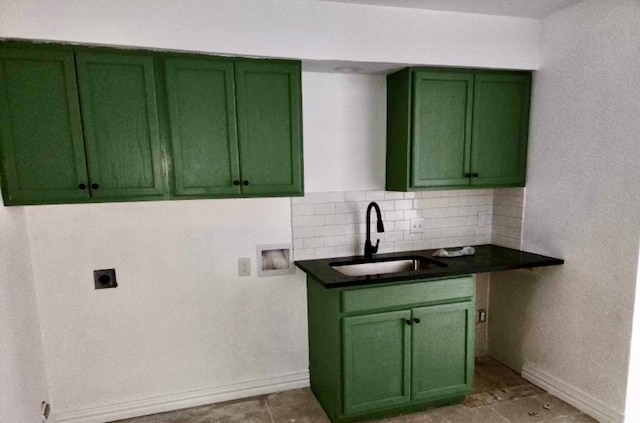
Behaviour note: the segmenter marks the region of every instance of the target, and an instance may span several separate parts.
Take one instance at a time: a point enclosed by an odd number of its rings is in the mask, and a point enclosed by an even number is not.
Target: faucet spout
[[[380,209],[377,203],[372,202],[367,206],[366,217],[366,240],[364,250],[364,260],[373,260],[373,254],[377,253],[379,245],[379,238],[377,241],[375,246],[372,245],[371,240],[371,210],[375,209],[377,221],[377,232],[384,232],[384,227],[381,215]]]

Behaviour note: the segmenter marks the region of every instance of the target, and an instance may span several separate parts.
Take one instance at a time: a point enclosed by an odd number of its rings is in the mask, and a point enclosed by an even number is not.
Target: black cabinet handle
[[[412,323],[413,322],[409,319],[406,319],[405,322],[407,325],[411,325]]]
[[[249,181],[248,180],[244,180],[243,183],[244,186],[248,186],[249,185]]]
[[[91,186],[91,188],[95,190],[99,189],[99,185],[97,183],[93,183]]]
[[[86,184],[82,183],[80,184],[79,185],[79,189],[84,190],[87,188]]]
[[[418,318],[414,318],[413,321],[414,323],[419,324],[421,320]]]
[[[238,180],[234,180],[233,183],[233,185],[238,186],[240,183],[240,181]]]
[[[468,173],[464,175],[467,177],[479,177],[479,174],[476,172],[472,173]]]

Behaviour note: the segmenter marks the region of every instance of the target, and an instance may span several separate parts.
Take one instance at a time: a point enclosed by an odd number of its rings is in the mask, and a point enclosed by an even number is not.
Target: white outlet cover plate
[[[422,218],[415,218],[410,220],[410,233],[423,233],[424,231],[424,219]]]
[[[243,257],[238,259],[238,276],[242,277],[251,275],[251,261],[250,257]]]

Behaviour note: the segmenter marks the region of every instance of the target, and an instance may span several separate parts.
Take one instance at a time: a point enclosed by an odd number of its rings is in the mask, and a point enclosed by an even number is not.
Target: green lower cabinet
[[[307,281],[311,389],[332,422],[348,422],[418,411],[430,407],[460,402],[473,386],[475,284],[473,276],[455,278],[386,284],[353,288],[325,288],[311,277]]]
[[[473,384],[474,352],[472,348],[474,344],[474,323],[473,303],[468,301],[459,303],[438,305],[413,309],[414,324],[412,326],[412,396],[414,400],[431,399],[456,394],[470,390]]]
[[[344,397],[344,409],[346,414],[354,414],[367,412],[385,407],[408,403],[411,398],[410,390],[411,326],[404,323],[410,320],[412,314],[409,310],[343,318]]]

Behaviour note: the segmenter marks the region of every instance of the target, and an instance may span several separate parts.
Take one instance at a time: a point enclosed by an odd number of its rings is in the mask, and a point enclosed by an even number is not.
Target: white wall
[[[0,207],[0,420],[4,423],[34,423],[40,421],[40,402],[49,400],[45,376],[43,352],[30,263],[30,256],[23,208],[12,208]]]
[[[77,418],[81,421],[103,421],[138,414],[151,402],[166,403],[182,398],[191,398],[194,391],[202,391],[203,397],[178,404],[182,406],[231,398],[235,395],[212,397],[204,394],[221,392],[225,386],[293,375],[299,386],[304,384],[308,365],[305,288],[302,274],[279,277],[256,278],[255,245],[291,242],[290,199],[279,199],[208,200],[29,207],[27,211],[34,273],[52,397],[60,421]],[[116,268],[118,285],[117,289],[94,290],[93,269]],[[238,257],[252,257],[252,277],[237,277]]]
[[[627,423],[631,423],[640,421],[640,401],[637,400],[640,398],[640,266],[638,266],[637,282],[636,286],[635,305],[632,340],[630,352],[630,359],[625,413]],[[640,264],[640,250],[638,261]]]
[[[523,240],[523,249],[564,258],[566,265],[533,273],[514,272],[498,274],[492,279],[491,296],[492,319],[489,328],[490,353],[512,363],[525,361],[554,383],[600,410],[603,421],[620,421],[624,410],[633,308],[637,279],[640,220],[640,148],[637,140],[640,129],[640,80],[637,76],[640,68],[640,2],[632,0],[587,0],[542,21],[542,65],[534,80]],[[500,309],[509,319],[500,325]]]
[[[307,359],[305,288],[303,275],[264,279],[236,277],[238,257],[254,257],[255,244],[291,242],[291,211],[289,199],[255,199],[28,207],[26,214],[37,297],[53,405],[63,421],[99,421],[247,394],[249,388],[276,382],[304,383]],[[525,19],[359,6],[323,2],[267,0],[192,0],[88,1],[0,0],[0,37],[38,39],[317,60],[336,60],[531,69],[539,66],[539,21]],[[384,77],[377,76],[303,74],[305,180],[307,192],[382,189],[384,182]],[[120,288],[95,292],[92,281],[93,269],[116,267]]]
[[[374,189],[383,189],[385,185],[386,145],[386,76],[381,76],[304,72],[302,76],[305,179],[305,193]]]
[[[539,64],[539,20],[456,13],[421,11],[398,8],[372,7],[306,0],[137,0],[118,0],[106,2],[98,0],[63,0],[54,2],[47,0],[1,0],[0,5],[0,36],[164,48],[246,55],[285,57],[308,59],[431,64],[535,69]]]

